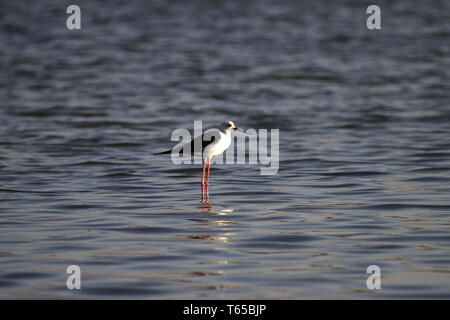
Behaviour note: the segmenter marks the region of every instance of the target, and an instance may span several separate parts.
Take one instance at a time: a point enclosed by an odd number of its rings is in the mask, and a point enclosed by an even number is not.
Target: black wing
[[[200,136],[199,136],[192,140],[188,143],[192,154],[193,154],[196,143],[196,141],[201,140],[202,144],[202,153],[205,149],[205,148],[216,140],[216,135],[208,133],[206,139],[210,139],[208,140],[204,140],[205,137],[205,133]],[[172,149],[171,149],[169,150],[158,153],[155,153],[155,155],[165,154],[169,154],[176,150]],[[186,144],[181,147],[180,146],[178,152],[183,155],[183,149],[188,145]]]

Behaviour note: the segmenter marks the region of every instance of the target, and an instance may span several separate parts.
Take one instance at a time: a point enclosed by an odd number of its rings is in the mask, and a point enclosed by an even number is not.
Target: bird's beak
[[[235,127],[234,130],[234,131],[238,131],[242,132],[244,131],[240,128]]]

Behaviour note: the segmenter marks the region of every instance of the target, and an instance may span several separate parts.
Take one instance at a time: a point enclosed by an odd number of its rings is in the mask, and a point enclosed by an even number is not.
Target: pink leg
[[[205,181],[204,183],[205,177],[205,172],[206,162],[204,159],[203,164],[202,180],[201,182],[202,198],[202,204],[204,201],[204,191]]]
[[[211,158],[209,158],[208,161],[208,168],[206,180],[206,199],[208,200],[206,200],[208,203],[209,195],[209,178],[210,168],[210,164]]]

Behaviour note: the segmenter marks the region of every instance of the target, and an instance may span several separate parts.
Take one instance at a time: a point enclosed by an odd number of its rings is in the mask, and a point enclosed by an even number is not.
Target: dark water
[[[0,298],[133,298],[162,299],[307,298],[450,298],[450,101],[450,13],[448,1],[378,1],[382,14],[381,30],[370,31],[365,26],[367,2],[357,1],[171,1],[76,1],[82,12],[82,31],[68,31],[65,10],[74,1],[1,1],[0,8],[1,115],[0,120]],[[243,128],[280,128],[280,169],[277,175],[261,176],[260,165],[214,165],[211,171],[211,209],[203,208],[200,202],[201,165],[174,165],[165,157],[152,155],[173,144],[169,139],[174,128],[192,128],[194,119],[213,126],[228,118]],[[382,289],[372,291],[366,288],[366,268],[373,263],[381,267]],[[81,290],[67,290],[65,269],[74,263],[82,268]]]

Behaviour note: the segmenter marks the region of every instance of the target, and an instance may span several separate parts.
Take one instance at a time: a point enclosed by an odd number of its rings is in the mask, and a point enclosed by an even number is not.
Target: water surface
[[[68,31],[65,25],[67,1],[8,2],[0,4],[0,100],[0,298],[6,298],[271,299],[334,298],[338,299],[419,298],[450,298],[450,186],[450,72],[450,11],[447,1],[382,1],[382,30],[372,32],[365,27],[365,4],[358,1],[245,1],[150,1],[77,1],[82,11],[82,31]],[[212,165],[210,193],[211,209],[200,205],[201,165],[173,165],[167,157],[152,155],[171,146],[170,135],[174,128],[192,128],[194,120],[202,120],[206,128],[231,119],[241,128],[280,129],[280,168],[277,175],[261,176],[259,165]],[[82,290],[67,290],[65,269],[74,263],[82,269]],[[366,268],[374,263],[382,269],[382,290],[366,289]]]

